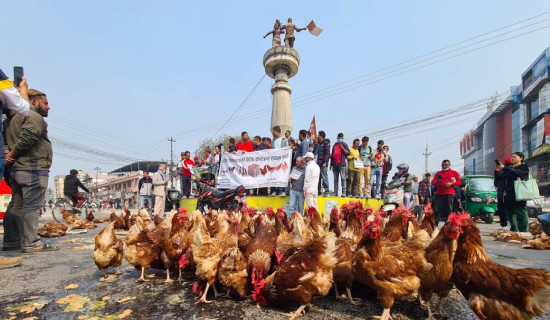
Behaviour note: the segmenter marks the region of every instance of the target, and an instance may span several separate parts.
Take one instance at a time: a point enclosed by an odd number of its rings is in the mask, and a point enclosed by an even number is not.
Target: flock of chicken
[[[111,215],[111,221],[95,238],[94,261],[106,278],[105,268],[114,267],[117,273],[124,257],[132,265],[141,270],[139,281],[148,281],[144,271],[149,268],[166,269],[166,282],[171,283],[170,270],[178,271],[180,282],[182,269],[195,270],[196,279],[192,291],[199,296],[197,303],[211,303],[206,299],[210,286],[218,298],[218,285],[225,286],[227,297],[233,292],[243,297],[249,293],[258,306],[298,304],[299,309],[288,316],[292,319],[300,316],[314,296],[325,296],[333,286],[338,299],[338,289],[344,289],[351,304],[356,304],[350,290],[354,282],[359,282],[374,290],[384,309],[381,320],[391,319],[390,310],[395,300],[415,297],[428,307],[429,318],[434,319],[429,303],[434,292],[441,298],[436,311],[440,312],[441,301],[455,286],[469,302],[471,309],[482,319],[529,319],[546,313],[550,307],[550,271],[543,269],[512,269],[494,263],[485,252],[476,223],[467,213],[453,213],[440,231],[436,228],[434,214],[429,204],[425,209],[425,217],[418,222],[412,213],[403,209],[397,209],[389,216],[363,207],[361,203],[352,202],[330,212],[330,223],[325,223],[315,208],[309,208],[304,216],[294,213],[289,219],[282,209],[261,212],[251,208],[236,212],[215,211],[206,216],[197,211],[189,213],[182,209],[170,212],[165,221],[156,215],[154,228],[146,210],[132,216],[129,212],[122,216]],[[124,241],[117,239],[115,229],[129,230]]]

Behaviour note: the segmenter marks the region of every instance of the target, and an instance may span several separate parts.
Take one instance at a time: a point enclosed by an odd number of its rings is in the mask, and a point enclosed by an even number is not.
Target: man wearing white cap
[[[312,152],[307,152],[304,157],[306,162],[305,176],[304,183],[304,196],[306,203],[307,207],[314,207],[318,210],[317,198],[318,194],[318,186],[320,174],[320,168],[314,160],[314,156]]]

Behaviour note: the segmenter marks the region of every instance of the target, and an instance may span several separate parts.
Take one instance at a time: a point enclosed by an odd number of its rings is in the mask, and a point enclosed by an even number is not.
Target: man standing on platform
[[[296,211],[303,214],[304,204],[304,184],[305,176],[304,161],[302,157],[298,157],[296,160],[296,166],[293,168],[289,179],[291,184],[290,197],[290,202],[289,207],[290,213]]]
[[[362,143],[359,149],[360,156],[363,161],[364,167],[360,172],[359,187],[359,193],[362,192],[362,196],[366,198],[370,198],[369,194],[370,188],[370,184],[371,162],[372,148],[368,145],[369,137],[365,136],[362,139]],[[363,185],[361,182],[361,176],[363,179]]]
[[[458,172],[451,169],[451,164],[449,160],[442,160],[442,170],[436,173],[432,183],[436,188],[435,207],[436,219],[436,227],[440,221],[446,222],[448,217],[452,210],[455,193],[455,187],[460,186],[461,184],[461,180]]]
[[[249,139],[249,136],[247,132],[243,131],[241,134],[241,139],[236,145],[236,150],[239,151],[249,152],[253,152],[254,150],[253,146]]]
[[[318,194],[321,194],[322,188],[324,189],[324,196],[327,197],[329,193],[328,170],[328,165],[330,158],[330,140],[325,138],[326,135],[324,131],[319,131],[317,138],[318,143],[315,149],[315,155],[317,163],[320,168],[320,177],[318,187]]]
[[[330,170],[333,171],[334,179],[334,192],[335,196],[338,196],[339,182],[341,180],[342,190],[341,196],[344,197],[346,196],[346,158],[350,152],[347,144],[343,141],[344,137],[343,133],[339,133],[337,136],[337,142],[333,146],[331,156]]]
[[[307,207],[315,207],[318,211],[318,205],[317,201],[318,193],[318,187],[320,172],[320,168],[314,160],[314,156],[312,152],[307,152],[304,157],[306,162],[305,176],[304,183],[304,188],[303,192]]]
[[[190,151],[182,152],[182,160],[178,164],[178,172],[180,172],[180,180],[182,192],[182,197],[186,197],[189,198],[191,193],[191,180],[192,176],[191,169],[195,166],[195,162],[190,159]]]
[[[165,176],[166,168],[166,164],[160,164],[157,172],[154,173],[153,178],[153,183],[154,189],[153,189],[155,197],[155,202],[154,215],[158,215],[162,218],[164,218],[165,207],[166,189],[166,185],[168,184],[168,180]]]
[[[354,139],[352,147],[350,149],[350,153],[347,157],[348,161],[348,170],[347,193],[348,197],[359,197],[360,172],[360,168],[356,168],[355,161],[360,160],[360,157],[358,149],[359,147],[359,139]]]

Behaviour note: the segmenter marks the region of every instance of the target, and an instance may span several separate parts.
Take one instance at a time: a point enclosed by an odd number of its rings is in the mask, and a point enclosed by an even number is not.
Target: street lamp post
[[[96,170],[95,188],[95,193],[96,201],[98,200],[97,195],[98,191],[97,187],[98,189],[98,173],[100,169],[101,171],[101,168],[97,167],[95,167],[94,170]]]

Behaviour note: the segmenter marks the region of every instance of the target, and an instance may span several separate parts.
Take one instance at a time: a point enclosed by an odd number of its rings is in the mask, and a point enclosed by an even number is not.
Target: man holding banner
[[[304,157],[306,162],[305,176],[304,181],[304,190],[303,192],[307,207],[313,207],[318,210],[317,198],[318,196],[318,186],[320,174],[320,168],[314,160],[314,156],[312,152],[307,152]]]

